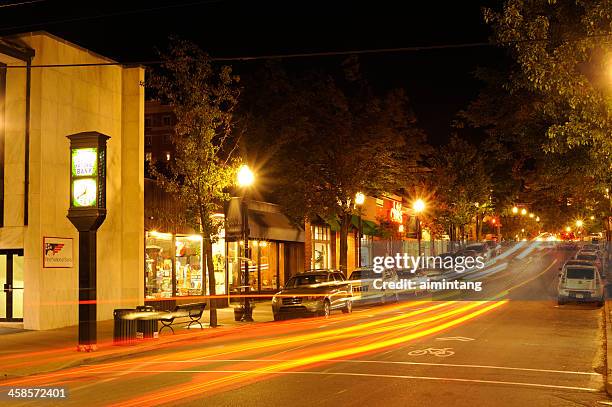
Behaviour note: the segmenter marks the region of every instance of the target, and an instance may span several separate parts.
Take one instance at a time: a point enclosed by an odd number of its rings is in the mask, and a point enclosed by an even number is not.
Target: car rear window
[[[375,274],[373,270],[357,270],[353,271],[350,277],[350,280],[368,279],[375,278]]]
[[[568,268],[567,271],[566,275],[568,279],[581,279],[590,280],[594,279],[594,271],[593,269],[581,268]]]
[[[290,288],[293,287],[305,286],[315,284],[326,282],[329,280],[327,274],[313,274],[311,275],[302,275],[293,277],[287,282],[286,287]]]
[[[581,254],[576,256],[577,259],[580,260],[596,261],[598,256],[594,255]]]

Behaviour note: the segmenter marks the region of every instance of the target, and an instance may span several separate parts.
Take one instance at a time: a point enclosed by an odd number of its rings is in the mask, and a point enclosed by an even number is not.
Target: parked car
[[[372,268],[360,268],[353,271],[349,279],[352,287],[353,301],[355,304],[360,303],[375,302],[383,304],[389,301],[398,301],[399,297],[399,290],[396,289],[382,288],[380,283],[386,283],[391,282],[396,283],[400,280],[395,270],[391,269],[386,269],[381,273],[375,273]],[[376,285],[379,288],[375,288],[375,280],[380,280]]]
[[[317,315],[328,317],[333,310],[341,309],[343,313],[350,313],[352,309],[352,296],[351,283],[346,280],[342,272],[333,270],[313,270],[299,273],[289,279],[282,290],[273,296],[272,305],[274,320],[279,320],[294,316]]]
[[[492,257],[492,250],[489,244],[485,243],[477,243],[473,244],[467,245],[464,251],[472,251],[476,252],[476,256],[480,256],[484,258],[486,262],[488,260]]]
[[[601,277],[596,267],[592,266],[577,265],[564,266],[559,276],[558,291],[558,304],[562,305],[569,301],[588,302],[596,302],[598,306],[602,306],[604,301],[604,288]]]
[[[601,273],[604,278],[605,276],[605,272],[603,266],[603,262],[601,256],[597,252],[593,251],[589,251],[581,250],[576,254],[575,259],[580,260],[590,261]]]

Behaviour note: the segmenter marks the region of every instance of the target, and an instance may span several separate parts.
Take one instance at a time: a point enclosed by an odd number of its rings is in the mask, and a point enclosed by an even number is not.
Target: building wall
[[[98,320],[110,319],[114,308],[136,305],[143,302],[144,236],[143,194],[144,92],[139,83],[145,78],[141,67],[128,68],[114,65],[80,68],[32,68],[30,137],[29,224],[23,228],[23,215],[18,208],[24,202],[18,199],[24,184],[12,186],[7,192],[5,208],[8,220],[23,231],[23,245],[25,253],[24,325],[25,329],[47,329],[76,324],[78,320],[78,233],[66,217],[69,201],[69,143],[67,135],[85,131],[97,131],[109,136],[107,158],[107,218],[98,231]],[[109,60],[48,34],[33,33],[11,38],[36,50],[32,64],[57,64],[109,62]],[[43,268],[42,245],[44,236],[74,238],[74,268]],[[23,136],[16,126],[13,139],[7,137],[7,158],[11,157],[9,150],[16,150],[14,168],[8,167],[18,179],[23,172]],[[16,105],[7,120],[14,114],[21,122],[18,94],[15,90],[16,98],[10,101]],[[22,85],[8,77],[7,87]],[[8,240],[3,233],[0,237],[0,245],[5,246]]]

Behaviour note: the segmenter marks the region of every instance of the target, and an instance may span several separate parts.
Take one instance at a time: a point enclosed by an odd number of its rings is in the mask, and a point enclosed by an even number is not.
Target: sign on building
[[[73,268],[73,238],[43,237],[43,268]]]

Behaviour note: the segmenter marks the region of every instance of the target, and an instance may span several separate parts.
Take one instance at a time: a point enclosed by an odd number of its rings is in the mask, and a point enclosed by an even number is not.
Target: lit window
[[[149,162],[152,161],[152,152],[146,152],[145,155],[145,161]]]
[[[166,152],[165,154],[167,162],[168,161],[170,161],[171,157],[171,156],[170,152]]]

